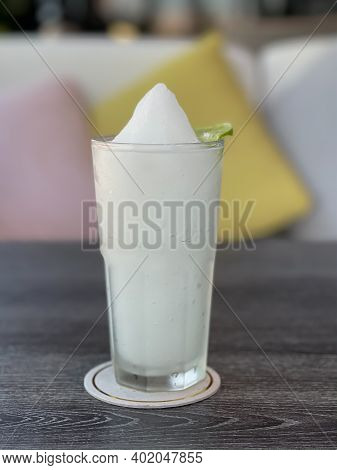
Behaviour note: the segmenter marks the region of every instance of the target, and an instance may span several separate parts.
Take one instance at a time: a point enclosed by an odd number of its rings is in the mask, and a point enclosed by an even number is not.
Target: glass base
[[[131,388],[144,391],[174,391],[187,389],[205,378],[205,371],[198,367],[194,367],[184,372],[178,372],[165,376],[144,376],[128,372],[120,369],[116,370],[116,381],[122,385]]]

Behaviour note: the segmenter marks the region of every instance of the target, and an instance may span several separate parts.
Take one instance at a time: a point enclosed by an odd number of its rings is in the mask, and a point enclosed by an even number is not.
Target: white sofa
[[[187,49],[192,44],[191,40],[140,39],[128,41],[114,40],[101,36],[78,36],[46,37],[31,36],[31,42],[20,36],[7,36],[0,41],[0,54],[2,65],[2,70],[0,76],[0,90],[44,78],[54,72],[59,76],[73,79],[80,84],[88,99],[93,102],[121,88],[144,74],[148,70]],[[226,51],[243,81],[243,85],[252,93],[254,89],[253,81],[254,77],[254,60],[251,54],[241,48],[231,45]]]
[[[256,91],[257,99],[262,99],[266,92],[272,88],[282,74],[286,72],[266,101],[262,109],[268,123],[284,150],[309,186],[314,198],[314,208],[310,216],[296,225],[292,232],[293,236],[300,239],[315,240],[337,240],[337,207],[336,203],[337,189],[337,37],[325,37],[311,40],[301,53],[300,52],[306,40],[286,41],[272,45],[262,51],[259,57],[257,70],[259,87]],[[290,62],[295,59],[293,65],[286,71]]]
[[[267,117],[268,124],[294,164],[303,175],[316,198],[316,207],[311,215],[296,226],[292,232],[293,237],[303,239],[337,239],[337,215],[335,203],[336,192],[337,120],[336,72],[337,54],[337,37],[311,40],[263,103],[261,110]],[[91,103],[123,87],[153,67],[191,46],[191,40],[138,39],[130,41],[119,41],[100,36],[31,37],[30,41],[22,36],[3,36],[0,42],[0,53],[2,69],[0,75],[0,93],[14,87],[23,86],[52,74],[72,79],[78,83]],[[253,104],[258,104],[272,88],[301,49],[306,39],[275,43],[254,54],[232,43],[223,49],[232,64],[242,85]]]

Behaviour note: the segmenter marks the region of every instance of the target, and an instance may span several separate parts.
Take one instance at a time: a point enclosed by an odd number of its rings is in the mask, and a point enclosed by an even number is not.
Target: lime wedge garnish
[[[195,132],[198,138],[201,142],[212,142],[222,140],[226,136],[233,135],[233,126],[229,123],[220,123],[213,126],[202,128],[194,129]]]

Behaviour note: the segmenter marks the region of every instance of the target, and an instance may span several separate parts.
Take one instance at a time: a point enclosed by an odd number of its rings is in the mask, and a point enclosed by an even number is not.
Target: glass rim
[[[134,149],[145,150],[150,150],[157,151],[155,150],[167,151],[175,149],[178,150],[185,150],[218,149],[224,147],[224,139],[217,140],[208,142],[191,142],[170,144],[150,143],[122,143],[113,141],[114,135],[104,136],[96,137],[91,139],[91,143],[92,147],[111,148],[113,147],[116,150],[121,151],[136,150]]]

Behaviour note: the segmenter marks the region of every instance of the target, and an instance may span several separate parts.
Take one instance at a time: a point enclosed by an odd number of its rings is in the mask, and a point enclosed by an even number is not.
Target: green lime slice
[[[195,132],[198,138],[201,142],[213,142],[221,140],[226,136],[233,135],[233,126],[229,123],[220,123],[213,126],[202,128],[194,129]]]

